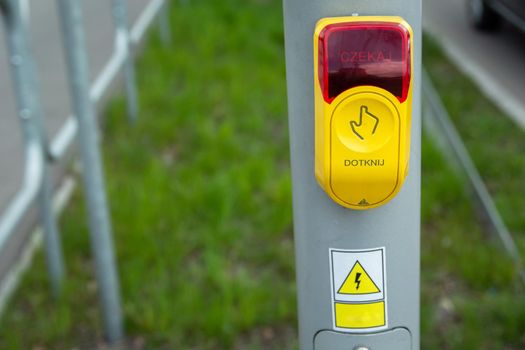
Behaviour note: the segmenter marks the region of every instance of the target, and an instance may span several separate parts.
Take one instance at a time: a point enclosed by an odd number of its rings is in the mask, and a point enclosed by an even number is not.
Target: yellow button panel
[[[400,17],[344,17],[340,18],[325,18],[318,22],[314,37],[315,107],[315,174],[320,185],[333,200],[344,207],[355,209],[369,209],[385,204],[398,193],[407,174],[409,157],[413,75],[412,68],[412,33],[410,27]],[[390,42],[401,39],[408,41],[400,43],[393,49],[389,49]],[[368,33],[367,22],[374,26],[376,32]],[[349,85],[345,91],[344,84]],[[377,49],[381,45],[386,48]]]
[[[387,200],[395,190],[398,182],[400,137],[400,117],[394,101],[389,100],[386,96],[376,92],[370,92],[368,88],[365,92],[350,92],[349,96],[343,98],[340,103],[336,105],[331,118],[330,173],[330,186],[333,193],[339,200],[347,205],[361,207],[378,205]]]

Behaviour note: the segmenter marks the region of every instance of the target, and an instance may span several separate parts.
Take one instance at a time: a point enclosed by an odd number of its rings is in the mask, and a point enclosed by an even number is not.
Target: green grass
[[[502,254],[501,244],[480,223],[473,221],[473,206],[467,204],[461,181],[450,171],[450,167],[440,154],[430,155],[431,146],[427,141],[423,155],[424,174],[423,179],[423,234],[422,244],[423,276],[422,286],[423,306],[423,349],[459,348],[466,349],[521,349],[525,347],[525,302],[523,298],[523,288],[509,258]],[[525,225],[524,221],[525,194],[523,188],[519,186],[521,174],[525,174],[525,159],[521,151],[525,149],[525,134],[480,93],[478,88],[461,74],[444,56],[441,49],[431,37],[425,37],[424,63],[468,149],[496,201],[499,210],[518,242],[523,245]],[[435,185],[427,185],[426,181],[435,181]]]
[[[511,261],[500,249],[497,241],[490,240],[480,223],[474,220],[473,208],[455,173],[448,166],[442,156],[426,137],[423,144],[422,211],[422,349],[522,349],[525,344],[523,333],[525,325],[525,301],[522,297],[523,290]]]
[[[297,347],[294,270],[284,56],[281,2],[276,0],[216,1],[199,0],[174,3],[171,14],[175,49],[164,48],[153,35],[139,61],[141,116],[136,127],[127,126],[122,98],[109,105],[104,121],[104,155],[128,338],[126,349],[293,349]],[[459,180],[430,141],[423,139],[422,349],[524,349],[525,303],[514,269],[497,244],[484,233]],[[93,273],[83,195],[79,188],[61,219],[68,274],[62,297],[54,303],[48,289],[43,255],[40,251],[0,323],[0,349],[91,349],[103,343],[96,283]],[[433,44],[424,49],[433,56],[436,67],[451,67]],[[439,87],[454,96],[453,88],[439,83]],[[431,64],[431,73],[440,74]],[[477,99],[484,101],[473,87]]]

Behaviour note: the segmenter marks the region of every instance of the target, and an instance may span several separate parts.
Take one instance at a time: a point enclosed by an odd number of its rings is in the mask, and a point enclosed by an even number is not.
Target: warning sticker
[[[337,293],[340,294],[366,294],[379,293],[380,291],[377,286],[360,263],[359,260],[357,260],[343,283],[339,289]]]
[[[333,326],[335,330],[350,332],[365,332],[379,330],[387,327],[387,308],[385,262],[385,247],[362,250],[354,250],[330,249],[331,287],[331,293],[333,312]]]

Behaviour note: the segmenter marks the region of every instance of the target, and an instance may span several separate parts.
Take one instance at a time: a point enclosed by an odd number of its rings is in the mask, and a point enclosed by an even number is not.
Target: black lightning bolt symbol
[[[355,281],[356,285],[356,290],[360,289],[359,288],[360,283],[361,281],[360,282],[361,273],[356,273]]]

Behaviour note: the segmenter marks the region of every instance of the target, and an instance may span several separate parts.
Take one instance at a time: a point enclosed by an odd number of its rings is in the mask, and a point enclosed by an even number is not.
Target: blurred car
[[[473,26],[481,30],[492,30],[497,29],[503,19],[508,21],[520,29],[525,32],[525,0],[467,0],[467,7],[469,19]]]

